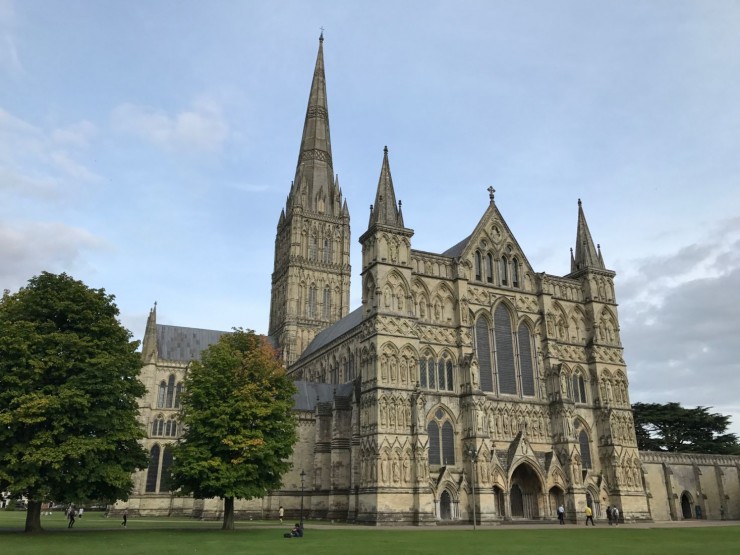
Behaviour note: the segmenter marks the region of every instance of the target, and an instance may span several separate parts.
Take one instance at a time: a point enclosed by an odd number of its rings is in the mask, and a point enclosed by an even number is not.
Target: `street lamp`
[[[301,482],[301,493],[300,516],[300,524],[301,530],[303,527],[303,521],[304,499],[304,483],[306,472],[302,469],[300,474]]]
[[[478,451],[476,451],[472,448],[467,451],[467,453],[470,457],[472,465],[471,467],[472,483],[472,500],[473,522],[473,527],[476,531],[476,511],[475,488],[475,484],[476,466],[478,454],[480,447]]]

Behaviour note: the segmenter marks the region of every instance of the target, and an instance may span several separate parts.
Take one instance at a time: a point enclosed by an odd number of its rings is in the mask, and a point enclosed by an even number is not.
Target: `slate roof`
[[[323,330],[318,334],[304,351],[298,360],[301,360],[318,350],[359,325],[362,321],[362,305],[343,318],[327,328]]]
[[[201,352],[209,346],[217,342],[223,334],[228,332],[168,325],[158,324],[156,326],[158,355],[161,359],[186,362],[200,359]]]
[[[314,411],[318,402],[332,402],[335,396],[336,390],[336,397],[347,397],[352,395],[354,386],[352,382],[341,384],[332,384],[304,381],[295,381],[298,391],[294,396],[294,410],[307,411]]]
[[[447,256],[453,258],[459,257],[462,253],[464,249],[467,245],[469,241],[472,236],[472,234],[467,237],[452,247],[442,253],[443,256]]]

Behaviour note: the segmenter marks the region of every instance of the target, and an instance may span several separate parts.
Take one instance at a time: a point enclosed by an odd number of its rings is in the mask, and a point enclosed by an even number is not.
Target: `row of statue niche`
[[[414,477],[411,470],[415,469],[417,480],[421,481],[427,479],[428,471],[425,458],[421,457],[414,459],[409,452],[402,455],[395,454],[391,456],[384,452],[380,457],[362,457],[360,463],[360,477],[362,485],[371,485],[377,483],[384,485],[412,485]]]
[[[381,379],[383,383],[399,383],[404,385],[408,383],[412,385],[417,382],[415,372],[417,366],[413,359],[406,357],[400,357],[400,364],[397,355],[392,355],[382,354],[380,358],[381,372]]]
[[[380,425],[382,429],[390,431],[396,431],[409,432],[411,425],[411,407],[409,402],[404,399],[389,399],[381,398],[379,402],[380,421]]]
[[[613,380],[603,376],[600,381],[600,390],[602,399],[606,402],[627,403],[627,391],[625,382],[620,379]]]
[[[549,424],[548,419],[540,409],[523,409],[503,407],[489,407],[487,411],[476,410],[476,428],[477,432],[485,433],[487,424],[489,436],[496,438],[511,438],[523,430],[527,436],[536,440],[549,439]]]
[[[611,428],[614,441],[634,443],[634,424],[631,416],[627,415],[612,415]]]
[[[633,459],[627,461],[619,467],[617,469],[617,478],[620,483],[624,484],[628,487],[635,488],[641,487],[641,469],[639,461]]]

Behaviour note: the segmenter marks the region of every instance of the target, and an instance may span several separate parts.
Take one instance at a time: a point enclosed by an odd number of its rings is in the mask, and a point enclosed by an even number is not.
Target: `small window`
[[[329,264],[331,263],[332,254],[331,249],[331,243],[329,239],[324,239],[323,254],[324,263]]]
[[[426,359],[422,357],[419,361],[419,383],[421,388],[427,388],[427,380]]]
[[[167,384],[164,380],[160,384],[158,393],[157,402],[157,408],[164,408],[165,404]]]
[[[489,252],[486,256],[486,279],[488,283],[493,283],[494,270],[493,257]]]
[[[331,291],[328,285],[324,287],[323,300],[323,319],[329,319],[331,314]]]
[[[181,409],[182,395],[183,386],[182,382],[181,382],[177,384],[175,392],[175,408]]]
[[[506,257],[502,256],[500,260],[500,270],[499,268],[501,283],[503,285],[508,285],[508,261]]]
[[[518,262],[517,258],[513,258],[511,266],[512,284],[513,287],[518,288],[519,286],[519,271]]]
[[[175,377],[173,373],[169,378],[167,385],[166,402],[165,400],[166,408],[173,408],[174,404],[175,382]]]
[[[475,251],[475,280],[477,281],[481,281],[482,277],[481,257],[481,253],[479,251]]]

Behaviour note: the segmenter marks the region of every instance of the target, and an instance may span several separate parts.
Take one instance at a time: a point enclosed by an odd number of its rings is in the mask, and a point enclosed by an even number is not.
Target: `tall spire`
[[[575,272],[587,268],[605,269],[602,257],[596,249],[588,227],[582,205],[581,198],[578,201],[578,216],[577,233],[575,249],[575,257],[571,259],[571,272]]]
[[[323,51],[323,30],[319,40],[319,47],[308,102],[293,189],[305,195],[308,206],[303,207],[314,212],[319,211],[317,204],[320,198],[326,212],[331,212],[328,207],[332,206],[335,194],[334,189],[334,176],[332,158]]]
[[[384,149],[384,156],[374,204],[370,216],[369,227],[375,224],[403,228],[404,225],[400,202],[397,204],[389,165],[387,145]]]

